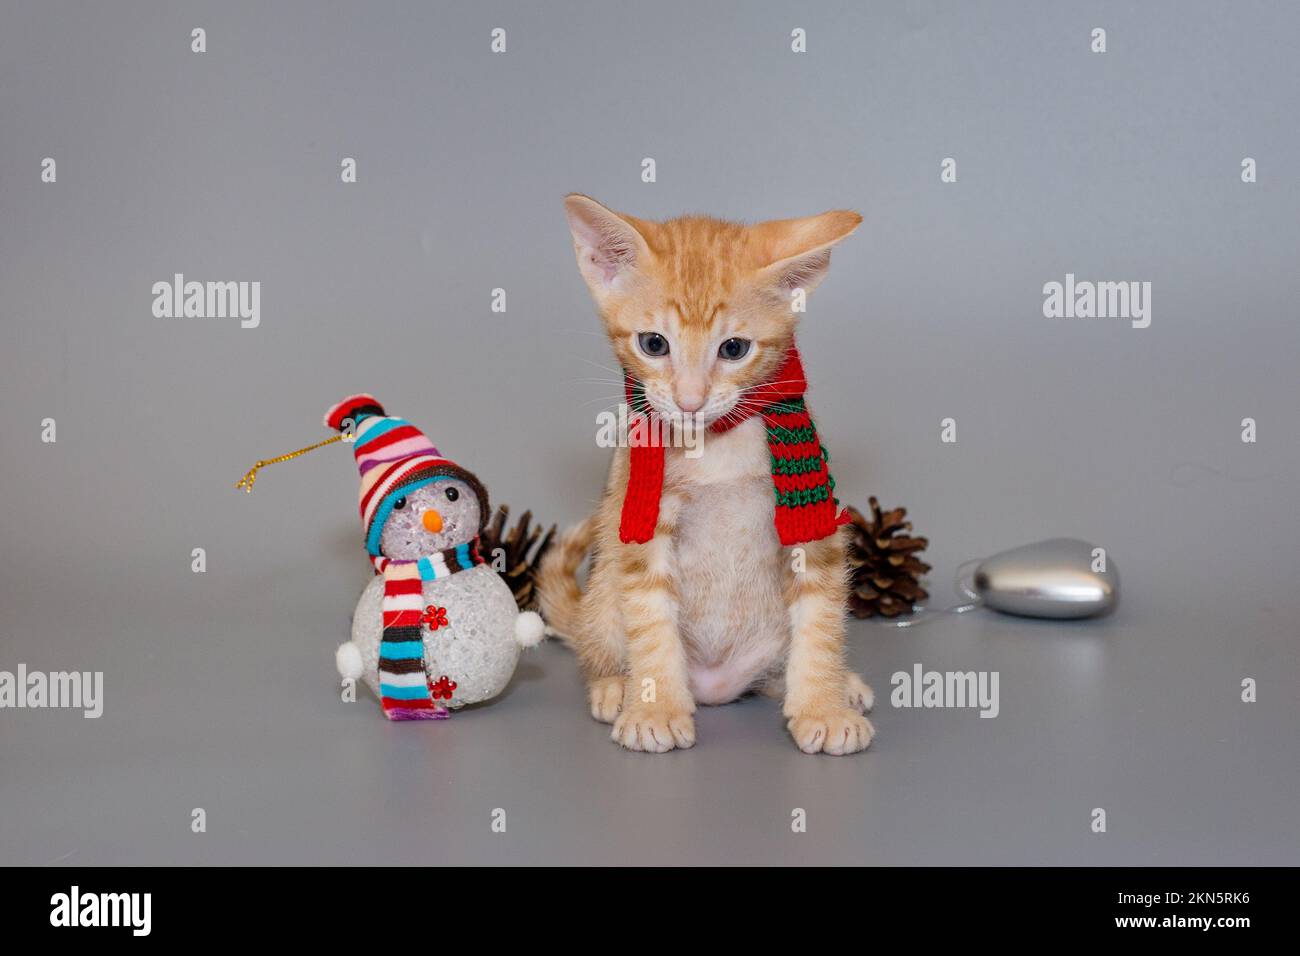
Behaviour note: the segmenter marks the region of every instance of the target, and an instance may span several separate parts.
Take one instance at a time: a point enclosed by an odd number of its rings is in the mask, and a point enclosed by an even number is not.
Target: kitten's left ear
[[[758,274],[761,282],[787,295],[798,287],[810,293],[823,279],[829,267],[831,250],[833,246],[853,233],[862,222],[862,215],[850,210],[836,210],[809,217],[765,222],[751,227],[759,257]]]

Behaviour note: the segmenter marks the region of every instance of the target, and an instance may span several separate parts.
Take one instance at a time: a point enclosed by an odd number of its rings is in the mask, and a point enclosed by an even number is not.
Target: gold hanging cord
[[[236,485],[236,489],[241,488],[247,493],[251,493],[259,469],[269,465],[293,459],[314,450],[339,441],[345,436],[341,433],[328,439],[306,447],[271,459],[258,461]]]

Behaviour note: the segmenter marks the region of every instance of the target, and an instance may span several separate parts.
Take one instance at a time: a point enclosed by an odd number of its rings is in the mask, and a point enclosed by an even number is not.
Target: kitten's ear
[[[645,240],[631,218],[622,216],[585,195],[574,193],[565,198],[565,212],[573,237],[579,269],[594,296],[600,297],[619,287],[634,269],[643,266],[651,254]]]
[[[831,248],[854,232],[863,220],[861,214],[848,210],[836,210],[810,217],[765,222],[752,227],[759,256],[758,274],[762,283],[776,289],[785,296],[798,287],[810,292],[822,281],[829,267]]]

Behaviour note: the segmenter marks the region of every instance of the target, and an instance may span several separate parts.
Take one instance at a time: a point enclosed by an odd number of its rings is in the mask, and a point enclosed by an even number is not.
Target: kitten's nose
[[[693,413],[697,411],[706,403],[707,387],[701,384],[685,384],[679,383],[674,389],[674,400],[679,409],[685,413]]]
[[[422,515],[422,522],[425,529],[431,533],[437,533],[441,531],[443,527],[443,521],[439,511],[432,509],[428,509]]]

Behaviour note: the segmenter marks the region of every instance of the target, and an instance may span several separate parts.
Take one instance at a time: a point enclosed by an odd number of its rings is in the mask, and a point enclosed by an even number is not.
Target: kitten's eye
[[[638,345],[646,355],[653,357],[661,357],[669,354],[669,343],[663,335],[655,332],[638,333]]]
[[[722,343],[719,349],[719,356],[725,360],[734,361],[741,359],[749,352],[751,344],[750,340],[739,338],[730,338]]]
[[[445,494],[446,498],[450,501],[457,501],[460,495],[458,489],[454,487],[450,487],[446,489]]]
[[[400,497],[394,501],[393,508],[395,510],[401,510],[405,508],[407,501],[406,497]]]

